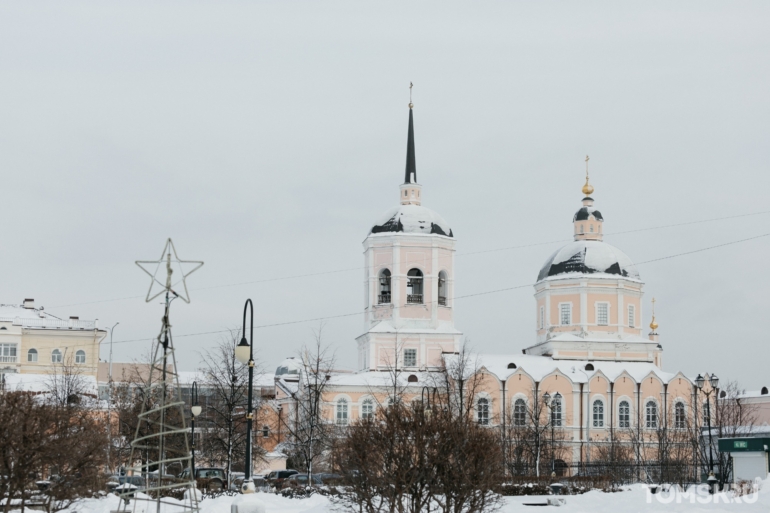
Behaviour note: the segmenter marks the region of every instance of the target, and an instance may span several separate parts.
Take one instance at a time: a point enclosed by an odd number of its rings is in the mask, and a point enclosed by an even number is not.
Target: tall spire
[[[413,114],[413,105],[411,95],[413,85],[410,81],[410,94],[409,113],[408,132],[407,151],[405,175],[405,184],[413,183],[417,183],[416,174],[415,144],[414,141]]]

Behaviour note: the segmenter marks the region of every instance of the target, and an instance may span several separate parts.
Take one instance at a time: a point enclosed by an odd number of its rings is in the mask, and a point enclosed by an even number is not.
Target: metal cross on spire
[[[409,87],[410,91],[409,92],[410,96],[409,107],[411,110],[413,107],[412,96],[412,92],[413,84],[411,81]]]
[[[588,182],[589,174],[588,163],[590,159],[588,155],[587,154],[585,159],[586,167],[586,178]]]
[[[186,278],[201,267],[204,262],[200,261],[194,261],[180,260],[176,252],[175,247],[171,238],[167,240],[160,258],[155,261],[137,261],[134,263],[152,278],[146,299],[146,303],[151,301],[168,291],[180,298],[188,304],[190,301],[189,294],[186,283]],[[172,280],[172,275],[174,271],[174,267],[177,267],[182,278],[174,282]],[[164,282],[159,279],[158,275],[164,263],[166,275]],[[156,285],[160,286],[160,290],[153,295],[153,289]],[[186,272],[184,266],[188,264],[195,266]],[[183,288],[176,290],[174,288],[181,283]],[[155,266],[154,271],[150,272],[153,264]]]

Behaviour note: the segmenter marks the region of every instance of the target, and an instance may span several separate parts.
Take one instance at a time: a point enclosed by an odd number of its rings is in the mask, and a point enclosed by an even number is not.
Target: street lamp
[[[198,402],[198,391],[197,382],[192,382],[191,401],[191,413],[192,417],[191,422],[191,435],[192,440],[191,449],[191,470],[193,482],[196,482],[195,467],[195,418],[201,413],[202,409]]]
[[[242,332],[243,337],[235,350],[235,357],[243,364],[248,365],[248,394],[246,442],[246,462],[244,472],[244,483],[242,487],[242,493],[255,493],[254,483],[251,479],[252,453],[252,440],[253,406],[252,402],[253,384],[253,372],[255,363],[253,357],[253,304],[251,299],[247,299],[244,306]],[[246,338],[246,317],[247,311],[250,311],[250,332],[249,339]]]
[[[561,401],[562,395],[557,391],[555,395],[551,398],[550,394],[546,391],[542,398],[544,402],[549,409],[550,416],[549,417],[549,421],[551,429],[551,445],[552,467],[552,473],[555,474],[555,468],[554,427],[554,409]]]
[[[424,386],[421,392],[421,403],[423,411],[423,415],[425,419],[430,419],[432,412],[432,404],[435,405],[436,400],[437,388]],[[426,401],[426,390],[427,392],[427,404]],[[432,393],[433,397],[430,397]]]
[[[706,404],[707,426],[709,438],[709,473],[710,485],[714,469],[712,447],[712,432],[711,425],[710,402],[710,395],[717,388],[719,381],[718,377],[712,374],[709,380],[710,384],[710,388],[707,392],[703,390],[705,379],[700,373],[695,380],[698,389],[706,395]]]

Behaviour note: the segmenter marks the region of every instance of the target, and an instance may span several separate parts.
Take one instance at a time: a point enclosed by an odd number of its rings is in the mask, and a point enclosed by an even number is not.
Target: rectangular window
[[[626,401],[621,401],[619,408],[619,428],[630,428],[630,404]]]
[[[628,308],[628,324],[629,328],[634,328],[635,326],[635,306],[633,305],[629,305]]]
[[[571,303],[564,303],[560,305],[560,325],[571,325]]]
[[[544,306],[540,306],[539,317],[539,329],[542,329],[541,330],[545,328],[545,311]]]
[[[597,303],[597,325],[602,326],[607,326],[609,322],[609,318],[608,313],[609,307],[608,303]]]
[[[17,345],[9,343],[0,344],[0,362],[7,363],[15,363],[17,359]]]
[[[417,349],[404,349],[404,367],[415,367],[417,364]]]

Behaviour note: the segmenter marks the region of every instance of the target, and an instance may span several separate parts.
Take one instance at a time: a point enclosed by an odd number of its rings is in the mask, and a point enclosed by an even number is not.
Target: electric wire
[[[640,262],[634,265],[642,265],[694,254],[759,239],[770,236],[770,232],[751,237],[723,243],[693,250],[670,255]],[[259,329],[330,320],[354,316],[363,315],[365,311],[353,312],[335,315],[310,318],[259,325],[254,326],[254,329]],[[450,298],[453,303],[456,300],[493,294],[532,287],[535,283],[527,283],[503,288],[461,295]],[[222,329],[216,330],[187,334],[177,335],[175,338],[226,333],[228,332],[232,333],[233,329]],[[143,338],[133,339],[112,342],[114,344],[130,343],[148,340],[148,338]],[[417,305],[406,305],[409,306],[425,306],[432,305],[433,302],[428,302]],[[393,310],[403,308],[406,306],[391,306]]]
[[[308,273],[254,280],[242,282],[204,287],[191,288],[190,291],[200,291],[279,281],[327,275],[369,269],[368,265],[349,268]],[[766,214],[770,214],[770,210],[740,214],[672,224],[614,232],[604,233],[604,237],[655,230],[705,223]],[[534,247],[559,243],[569,242],[573,239],[559,239],[550,241],[503,247],[455,254],[456,257],[467,256]],[[53,306],[48,308],[53,309],[87,305],[143,298],[143,295],[129,296],[119,298],[107,299]]]

